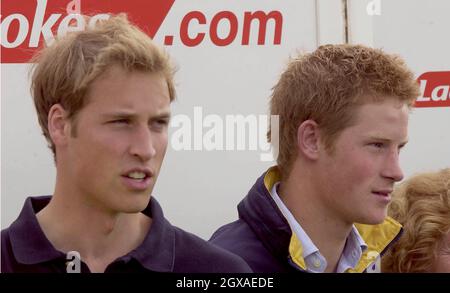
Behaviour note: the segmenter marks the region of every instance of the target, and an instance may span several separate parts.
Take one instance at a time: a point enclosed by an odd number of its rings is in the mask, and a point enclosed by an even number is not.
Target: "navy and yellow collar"
[[[358,263],[354,269],[349,269],[348,272],[361,272],[365,271],[367,267],[375,261],[377,256],[382,255],[390,245],[394,241],[399,237],[402,231],[402,225],[390,217],[388,217],[380,224],[375,225],[355,224],[355,226],[359,233],[368,246],[362,255]],[[303,256],[303,249],[300,240],[296,237],[295,233],[291,233],[291,236],[289,244],[289,254],[292,261],[294,263],[302,269],[306,271],[306,265]],[[270,191],[273,185],[280,180],[280,173],[277,166],[275,166],[268,169],[264,176],[264,185],[267,193],[270,197]]]

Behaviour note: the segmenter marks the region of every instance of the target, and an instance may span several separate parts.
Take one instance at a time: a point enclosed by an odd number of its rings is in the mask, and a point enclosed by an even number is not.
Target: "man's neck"
[[[88,266],[92,272],[103,272],[109,264],[117,258],[126,254],[140,245],[147,234],[151,224],[151,219],[141,213],[132,214],[118,213],[107,213],[92,206],[87,205],[80,200],[75,195],[71,194],[70,201],[68,194],[64,199],[62,195],[55,192],[55,194],[49,204],[37,214],[38,221],[44,233],[48,239],[56,249],[63,252],[76,251],[80,253],[82,259]]]
[[[298,175],[288,177],[280,183],[278,193],[281,199],[305,232],[327,261],[327,267],[325,272],[334,272],[344,249],[346,241],[352,229],[352,223],[347,223],[337,216],[332,213],[321,201],[317,193],[321,190],[317,188],[315,180],[306,174]]]

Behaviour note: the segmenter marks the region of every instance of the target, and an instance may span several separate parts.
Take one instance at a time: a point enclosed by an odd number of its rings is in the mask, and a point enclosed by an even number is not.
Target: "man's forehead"
[[[107,83],[115,83],[119,81],[127,80],[133,76],[143,76],[147,79],[153,79],[161,82],[161,85],[164,84],[168,92],[168,87],[166,78],[162,71],[153,72],[144,70],[136,69],[127,69],[120,65],[116,64],[113,64],[108,66],[90,81],[87,90],[88,93],[93,91],[97,87],[102,84]]]
[[[141,108],[152,108],[156,109],[165,108],[170,108],[170,95],[167,84],[162,74],[134,71],[117,75],[110,73],[94,80],[90,85],[85,96],[85,106],[92,104],[102,104],[98,106],[108,111],[118,110],[125,111],[134,111]]]
[[[407,129],[409,117],[409,111],[406,104],[398,104],[395,102],[390,102],[386,103],[369,103],[358,106],[354,108],[349,120],[348,126],[347,128],[355,130],[359,129],[361,131],[361,135],[367,137],[378,137],[381,139],[389,139],[389,134],[394,134],[397,138],[401,133],[403,137],[402,140],[407,140]]]
[[[382,118],[385,120],[391,120],[396,121],[400,118],[402,118],[402,115],[399,115],[400,113],[409,114],[409,110],[408,105],[398,100],[390,99],[384,99],[386,100],[370,102],[358,105],[355,106],[352,110],[352,116],[355,121],[363,121],[369,118]],[[408,115],[404,116],[408,119]]]

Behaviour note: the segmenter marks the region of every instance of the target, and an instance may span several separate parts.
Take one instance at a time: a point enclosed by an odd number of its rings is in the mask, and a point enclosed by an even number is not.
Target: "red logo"
[[[450,107],[450,71],[441,71],[439,72],[427,72],[422,74],[418,79],[419,85],[420,83],[421,96],[416,99],[415,107]]]
[[[1,0],[1,47],[2,51],[1,58],[1,63],[27,63],[36,50],[42,46],[44,41],[48,44],[58,35],[63,35],[70,30],[82,30],[85,26],[90,25],[100,19],[108,17],[108,13],[116,14],[122,12],[127,13],[130,20],[137,25],[151,37],[155,35],[168,13],[175,0],[72,0]],[[80,17],[79,13],[92,16],[90,23],[85,23],[84,19]]]

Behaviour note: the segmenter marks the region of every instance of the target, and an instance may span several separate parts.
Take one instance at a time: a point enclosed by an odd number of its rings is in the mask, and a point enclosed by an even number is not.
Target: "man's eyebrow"
[[[110,118],[130,118],[134,116],[136,116],[136,114],[131,112],[109,112],[111,113],[107,113],[101,114],[101,117]]]
[[[108,119],[127,118],[133,118],[137,116],[138,116],[138,114],[133,112],[126,112],[120,111],[122,112],[113,112],[101,114],[101,117]],[[154,120],[161,119],[170,119],[171,115],[172,114],[168,111],[165,111],[150,117],[150,119]]]
[[[171,114],[168,110],[167,112],[163,112],[151,117],[151,119],[169,119],[171,118]]]
[[[408,142],[408,140],[406,140],[400,143],[400,148],[404,147]]]
[[[373,135],[369,135],[367,138],[368,140],[372,140],[384,142],[391,142],[392,140],[390,139],[377,136]],[[402,147],[406,145],[408,143],[408,139],[405,140],[400,142],[400,146]]]

